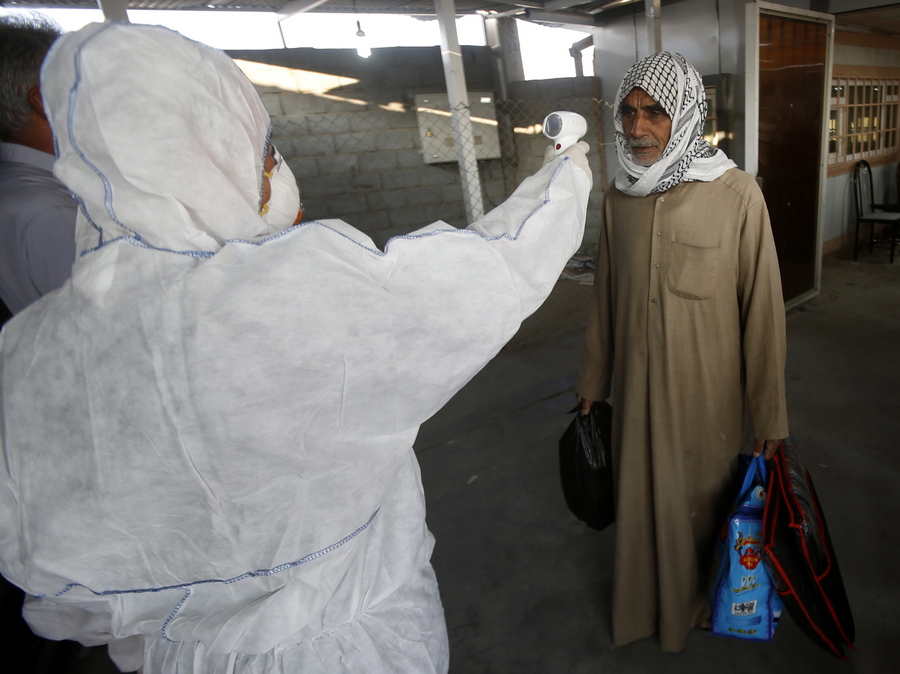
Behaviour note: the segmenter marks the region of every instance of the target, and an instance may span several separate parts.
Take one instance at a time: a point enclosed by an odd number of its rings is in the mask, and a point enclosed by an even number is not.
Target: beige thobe
[[[752,177],[733,168],[715,181],[682,183],[664,193],[640,198],[626,195],[611,187],[606,198],[595,288],[577,390],[585,399],[604,400],[613,392],[613,440],[617,495],[617,519],[613,613],[613,643],[620,646],[658,632],[662,649],[675,653],[683,648],[688,631],[709,614],[707,594],[714,539],[734,495],[730,491],[738,453],[751,429],[759,439],[784,438],[788,432],[784,389],[785,319],[778,263],[764,198]]]

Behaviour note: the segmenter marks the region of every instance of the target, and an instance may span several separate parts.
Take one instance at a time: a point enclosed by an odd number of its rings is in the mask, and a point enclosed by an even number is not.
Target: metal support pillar
[[[502,17],[498,18],[492,16],[484,19],[486,38],[494,59],[498,76],[501,93],[501,100],[508,100],[507,86],[509,82],[523,81],[525,79],[517,28],[515,17]]]
[[[569,52],[570,56],[574,59],[576,77],[580,77],[584,76],[583,68],[582,55],[583,50],[593,46],[593,35],[590,35],[575,43],[570,47]],[[593,76],[594,72],[591,72],[590,76]]]
[[[470,116],[468,95],[465,78],[462,59],[455,22],[455,0],[435,0],[435,8],[441,32],[441,52],[451,112],[452,125],[457,152],[467,219],[470,223],[483,215],[484,211],[474,138]]]
[[[110,21],[120,21],[128,23],[129,19],[127,13],[127,8],[128,0],[98,0],[98,5],[103,13],[105,20]]]
[[[661,0],[645,0],[645,6],[647,21],[648,49],[648,55],[662,51],[661,30]]]

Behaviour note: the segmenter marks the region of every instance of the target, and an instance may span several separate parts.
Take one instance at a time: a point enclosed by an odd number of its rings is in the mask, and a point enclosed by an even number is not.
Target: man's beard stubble
[[[659,143],[652,139],[646,138],[642,139],[632,139],[628,144],[629,151],[635,148],[647,148],[651,147],[661,150]],[[630,152],[632,161],[639,166],[648,167],[652,165],[661,158],[661,153],[657,155],[655,159],[644,158],[636,156],[633,152]]]

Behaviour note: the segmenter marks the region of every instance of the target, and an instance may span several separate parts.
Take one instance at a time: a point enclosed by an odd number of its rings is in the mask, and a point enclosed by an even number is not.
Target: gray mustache
[[[652,139],[632,139],[628,144],[630,148],[642,148],[651,147],[660,148],[660,144]]]

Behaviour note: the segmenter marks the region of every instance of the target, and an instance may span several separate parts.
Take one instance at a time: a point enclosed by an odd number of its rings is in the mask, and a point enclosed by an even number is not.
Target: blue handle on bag
[[[764,488],[767,487],[767,468],[766,461],[762,453],[760,456],[752,458],[748,466],[739,494],[737,503],[742,503],[747,501],[757,476],[759,476],[760,483]]]

